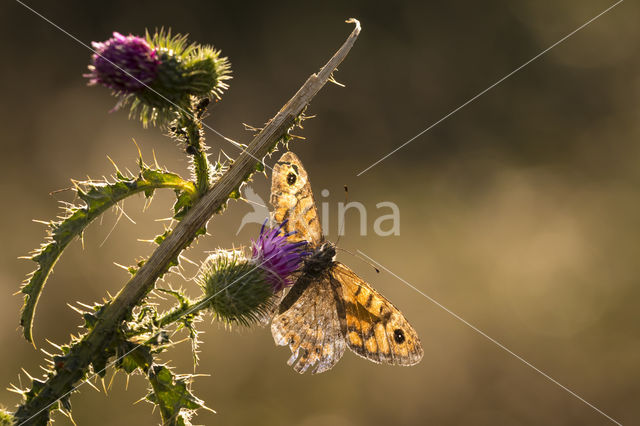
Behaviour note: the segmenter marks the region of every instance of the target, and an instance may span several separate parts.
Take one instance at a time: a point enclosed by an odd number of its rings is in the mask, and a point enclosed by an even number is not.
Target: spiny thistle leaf
[[[65,216],[59,221],[51,221],[49,225],[47,241],[29,257],[38,264],[37,269],[31,273],[21,290],[25,295],[25,299],[21,317],[21,324],[25,338],[32,343],[32,324],[36,306],[45,283],[55,264],[66,247],[76,237],[81,236],[86,227],[96,218],[122,200],[136,193],[144,192],[145,196],[151,197],[155,189],[162,188],[173,188],[181,194],[187,194],[195,197],[195,186],[178,175],[164,170],[151,168],[140,161],[141,170],[138,176],[126,176],[117,171],[112,182],[96,182],[90,181],[77,183],[75,191],[84,204],[65,208]]]
[[[142,371],[146,372],[153,363],[153,358],[151,354],[151,349],[145,345],[138,345],[128,341],[123,341],[118,347],[116,351],[116,357],[117,361],[115,367],[123,370],[128,374],[130,374],[138,368]]]
[[[85,311],[82,316],[85,321],[84,326],[88,331],[94,328],[100,316],[104,310],[108,303],[103,304],[96,304],[92,306],[90,311]]]
[[[208,409],[204,404],[204,402],[192,394],[190,388],[189,376],[180,376],[174,375],[165,365],[155,365],[149,371],[148,377],[152,388],[150,393],[145,398],[150,402],[157,405],[160,409],[164,425],[177,425],[184,426],[191,425],[190,419],[196,410],[202,408]]]
[[[182,290],[166,289],[158,288],[154,290],[159,293],[166,293],[176,298],[178,304],[163,314],[159,316],[156,306],[143,305],[137,314],[133,316],[133,320],[126,323],[123,334],[129,338],[133,338],[137,336],[145,336],[145,345],[154,346],[153,352],[155,353],[163,350],[165,345],[170,343],[168,332],[162,328],[174,323],[178,324],[176,331],[182,329],[187,329],[189,333],[189,337],[193,340],[197,339],[197,331],[194,324],[200,320],[200,313],[196,302],[191,301]]]

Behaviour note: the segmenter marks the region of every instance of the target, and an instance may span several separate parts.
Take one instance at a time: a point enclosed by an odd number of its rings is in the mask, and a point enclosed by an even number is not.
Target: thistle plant
[[[193,375],[176,373],[158,358],[175,347],[174,334],[185,329],[194,347],[194,361],[197,357],[198,333],[204,317],[208,315],[230,326],[253,326],[268,321],[275,299],[289,286],[305,258],[305,242],[290,243],[281,225],[265,226],[247,249],[218,249],[203,262],[193,285],[201,294],[191,299],[184,288],[157,284],[160,277],[172,283],[179,278],[181,255],[197,238],[207,238],[206,225],[212,216],[223,213],[229,200],[239,199],[241,186],[265,169],[265,156],[291,140],[290,132],[301,124],[306,107],[348,53],[361,29],[355,20],[356,28],[347,40],[318,74],[313,74],[291,99],[254,137],[248,145],[235,144],[242,151],[236,158],[210,163],[203,122],[209,102],[222,96],[230,76],[229,61],[212,47],[188,42],[187,37],[162,30],[141,37],[116,33],[107,41],[93,43],[94,51],[86,76],[89,86],[105,86],[116,98],[115,110],[129,109],[130,118],[139,119],[143,126],[158,126],[177,142],[189,159],[191,176],[187,178],[157,165],[151,166],[138,157],[138,173],[123,173],[116,167],[111,179],[73,181],[78,204],[66,204],[60,218],[48,222],[48,234],[44,243],[27,257],[37,265],[20,289],[25,298],[20,321],[25,339],[33,343],[33,320],[38,302],[51,271],[63,252],[94,220],[126,198],[141,193],[150,200],[158,190],[170,189],[176,195],[171,214],[176,225],[152,239],[157,247],[151,256],[128,267],[130,278],[116,295],[90,305],[80,304],[74,307],[84,321],[81,332],[66,343],[53,344],[53,352],[46,360],[45,375],[30,378],[28,388],[12,387],[24,398],[15,411],[0,410],[0,424],[45,425],[50,423],[55,412],[71,415],[71,396],[84,383],[105,376],[108,370],[144,377],[150,387],[144,400],[156,405],[165,425],[188,425],[196,410],[207,407],[191,390]],[[168,297],[175,303],[163,311],[155,302],[157,297]]]

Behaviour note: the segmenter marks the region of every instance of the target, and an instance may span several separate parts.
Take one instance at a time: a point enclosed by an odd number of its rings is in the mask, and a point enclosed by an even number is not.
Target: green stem
[[[178,136],[182,136],[185,140],[186,146],[186,152],[190,155],[193,171],[196,189],[199,195],[203,194],[210,189],[211,172],[210,165],[206,154],[207,148],[205,141],[201,117],[204,111],[195,106],[189,111],[181,112],[179,117],[176,121],[176,131]]]
[[[210,165],[206,155],[201,149],[197,154],[192,157],[193,158],[194,168],[196,176],[196,187],[199,194],[203,194],[209,190],[210,186],[209,175]]]
[[[167,312],[154,322],[153,326],[149,326],[132,329],[124,333],[128,339],[133,337],[155,332],[165,327],[185,318],[188,315],[196,316],[205,305],[198,306],[204,300],[200,300],[193,302],[184,300],[177,306]],[[152,341],[155,335],[149,340]]]

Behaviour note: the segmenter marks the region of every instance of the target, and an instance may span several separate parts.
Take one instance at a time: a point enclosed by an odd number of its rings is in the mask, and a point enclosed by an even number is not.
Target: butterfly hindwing
[[[357,354],[375,362],[388,364],[409,366],[418,363],[422,358],[423,352],[418,335],[398,309],[390,302],[347,267],[339,262],[335,262],[330,271],[333,285],[341,288],[341,297],[345,313],[343,319],[342,329],[346,330],[344,337],[349,348]]]
[[[273,218],[276,223],[287,221],[284,228],[287,233],[296,232],[289,237],[291,241],[299,241],[306,240],[311,245],[318,245],[323,239],[315,203],[307,173],[297,156],[291,152],[287,152],[278,160],[273,169],[270,203],[274,206]]]
[[[277,314],[273,319],[271,326],[272,334],[277,345],[284,346],[288,345],[292,353],[288,362],[297,372],[302,373],[310,369],[314,374],[323,372],[333,367],[343,355],[345,348],[344,338],[334,293],[327,278],[316,279],[302,274],[296,283],[282,301]]]

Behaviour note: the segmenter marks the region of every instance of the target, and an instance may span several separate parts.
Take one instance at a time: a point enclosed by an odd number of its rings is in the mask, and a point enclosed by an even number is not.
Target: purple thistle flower
[[[285,220],[277,229],[265,228],[266,221],[262,227],[257,241],[252,241],[252,260],[259,265],[266,273],[266,279],[271,285],[274,292],[280,291],[284,288],[293,284],[289,276],[300,268],[304,257],[309,253],[301,249],[307,245],[307,241],[302,241],[294,243],[288,242],[287,237],[293,233],[283,233],[282,228],[286,222]]]
[[[119,93],[127,94],[136,92],[153,81],[157,75],[157,69],[161,62],[158,57],[157,51],[150,46],[145,39],[133,35],[125,36],[115,31],[113,37],[104,42],[92,42],[95,52],[92,57],[92,62],[88,67],[90,72],[83,76],[89,78],[89,85],[101,84]]]

